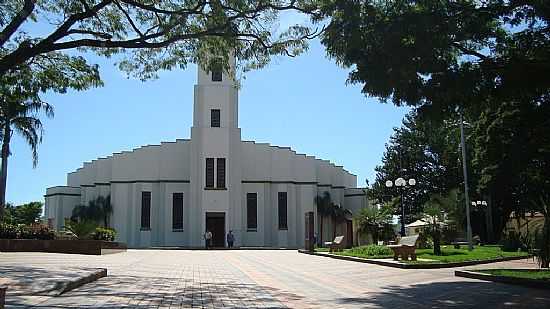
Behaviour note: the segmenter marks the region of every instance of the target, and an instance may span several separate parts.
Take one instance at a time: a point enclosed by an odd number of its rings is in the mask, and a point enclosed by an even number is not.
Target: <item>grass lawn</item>
[[[333,254],[339,255],[356,257],[374,259],[389,258],[393,257],[392,251],[388,248],[384,246],[369,245],[367,246],[354,247],[350,249],[345,249],[339,252],[333,252]],[[327,248],[316,248],[316,252],[327,252],[330,250]]]
[[[519,278],[523,278],[539,280],[546,281],[550,281],[550,270],[537,270],[515,269],[492,269],[488,270],[474,270],[477,272],[489,274],[493,275],[510,277]]]
[[[504,252],[497,246],[476,246],[472,252],[468,251],[467,248],[455,249],[450,245],[441,245],[442,255],[438,256],[433,255],[433,249],[416,249],[418,261],[405,261],[408,263],[446,263],[489,260],[505,257],[527,256],[527,252]],[[393,255],[390,249],[382,246],[371,246],[356,247],[349,249],[345,249],[341,252],[334,252],[333,254],[371,259],[392,258]],[[316,252],[328,252],[328,248],[316,248]]]
[[[442,251],[442,255],[438,256],[433,254],[433,249],[417,249],[416,251],[418,259],[428,259],[434,261],[418,261],[414,262],[408,261],[411,263],[445,263],[488,260],[505,257],[527,256],[527,252],[504,252],[497,246],[476,246],[473,251],[470,251],[466,248],[456,249],[450,245],[445,246],[441,246]]]

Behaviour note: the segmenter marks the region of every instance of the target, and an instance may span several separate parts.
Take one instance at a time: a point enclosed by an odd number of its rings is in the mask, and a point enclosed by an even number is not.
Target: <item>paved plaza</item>
[[[9,292],[7,296],[7,308],[22,308],[32,306],[38,308],[280,308],[440,308],[444,307],[473,308],[550,308],[550,293],[546,291],[464,278],[454,276],[454,269],[418,270],[407,270],[301,254],[293,250],[257,250],[211,251],[163,250],[130,250],[124,253],[101,256],[70,255],[41,253],[0,253],[0,266],[7,268],[25,267],[36,272],[46,269],[57,270],[68,268],[108,268],[108,276],[56,297]],[[466,268],[523,267],[534,267],[533,262],[522,260]]]

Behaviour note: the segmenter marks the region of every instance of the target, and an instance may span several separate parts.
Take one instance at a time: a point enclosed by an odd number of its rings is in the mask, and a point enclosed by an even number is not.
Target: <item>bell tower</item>
[[[232,55],[229,59],[228,70],[214,65],[210,69],[200,65],[198,66],[197,83],[194,88],[193,128],[191,128],[190,197],[190,211],[191,218],[201,218],[191,223],[190,239],[193,246],[204,246],[202,236],[207,229],[213,233],[212,241],[214,246],[223,246],[226,233],[231,229],[238,240],[242,224],[241,205],[241,186],[242,174],[240,161],[241,143],[241,133],[238,127],[238,89],[235,76],[235,59]]]

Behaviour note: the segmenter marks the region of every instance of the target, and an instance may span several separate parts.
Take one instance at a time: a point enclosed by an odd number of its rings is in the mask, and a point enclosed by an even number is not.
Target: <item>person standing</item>
[[[234,243],[235,238],[234,237],[234,233],[233,235],[231,229],[227,235],[227,243],[229,248],[232,248]]]
[[[205,240],[205,246],[208,250],[211,246],[212,233],[208,230],[207,230],[204,236]]]

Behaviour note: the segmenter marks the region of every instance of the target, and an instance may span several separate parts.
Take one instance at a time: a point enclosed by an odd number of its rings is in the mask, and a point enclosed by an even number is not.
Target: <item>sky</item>
[[[47,187],[66,184],[66,175],[82,166],[83,162],[149,144],[158,144],[162,141],[173,141],[177,138],[189,138],[192,121],[193,86],[196,82],[196,66],[190,65],[184,70],[162,72],[157,80],[143,82],[128,78],[116,68],[112,60],[86,55],[89,62],[99,64],[104,87],[64,94],[47,94],[43,98],[55,107],[55,118],[43,120],[45,133],[39,152],[38,166],[33,169],[30,149],[18,135],[12,140],[8,173],[7,200],[17,205],[32,201],[42,201]],[[368,98],[361,94],[361,85],[345,85],[349,70],[336,65],[334,60],[327,58],[323,46],[317,41],[312,41],[309,51],[296,58],[276,58],[267,68],[247,73],[241,84],[239,100],[239,123],[243,140],[252,140],[290,147],[295,151],[328,160],[357,175],[357,185],[363,187],[367,178],[372,182],[375,175],[374,169],[380,162],[385,146],[394,128],[399,126],[408,109],[381,103],[376,98]]]

